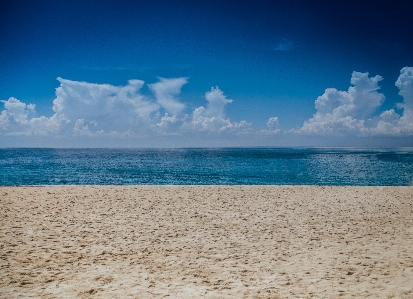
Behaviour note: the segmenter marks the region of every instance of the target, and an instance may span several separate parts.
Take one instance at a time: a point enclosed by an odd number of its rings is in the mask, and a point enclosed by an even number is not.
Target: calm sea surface
[[[340,185],[400,186],[413,184],[413,149],[388,150],[328,149],[218,148],[220,149],[0,149],[0,186],[25,185],[107,185],[111,184],[116,185],[132,184],[141,185]]]

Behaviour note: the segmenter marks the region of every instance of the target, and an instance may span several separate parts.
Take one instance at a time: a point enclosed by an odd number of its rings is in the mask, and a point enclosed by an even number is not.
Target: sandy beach
[[[298,298],[413,298],[413,187],[334,187],[288,186],[76,186],[60,187],[0,187],[1,212],[0,223],[0,298]]]

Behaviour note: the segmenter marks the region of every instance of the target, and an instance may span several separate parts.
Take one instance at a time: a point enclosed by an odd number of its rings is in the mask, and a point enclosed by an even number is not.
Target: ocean
[[[312,185],[335,186],[404,186],[413,184],[413,149],[380,150],[352,149],[283,148],[282,148],[192,148],[188,149],[0,149],[0,186],[52,185]]]

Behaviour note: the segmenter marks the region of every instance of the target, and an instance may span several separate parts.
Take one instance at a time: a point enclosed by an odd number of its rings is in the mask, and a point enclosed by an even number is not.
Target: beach
[[[336,298],[413,298],[413,187],[333,187],[311,186],[40,186],[36,187],[0,187],[0,298]]]

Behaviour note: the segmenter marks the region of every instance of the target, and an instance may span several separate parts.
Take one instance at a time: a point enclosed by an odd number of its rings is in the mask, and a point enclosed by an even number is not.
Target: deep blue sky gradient
[[[413,66],[413,1],[407,1],[187,1],[40,1],[0,0],[0,99],[5,100],[12,96],[24,102],[36,104],[37,115],[51,116],[57,77],[79,81],[124,85],[130,79],[140,79],[148,83],[155,83],[158,77],[188,77],[190,82],[183,87],[181,98],[189,107],[197,107],[206,102],[202,95],[213,86],[219,86],[234,102],[227,107],[227,115],[236,121],[244,119],[253,123],[255,128],[264,127],[269,117],[278,115],[281,129],[298,127],[315,112],[314,101],[328,86],[347,91],[352,71],[369,72],[371,76],[380,75],[385,79],[379,83],[386,98],[381,110],[396,108],[396,103],[402,101],[394,84],[403,66]],[[143,92],[149,92],[145,85]]]

